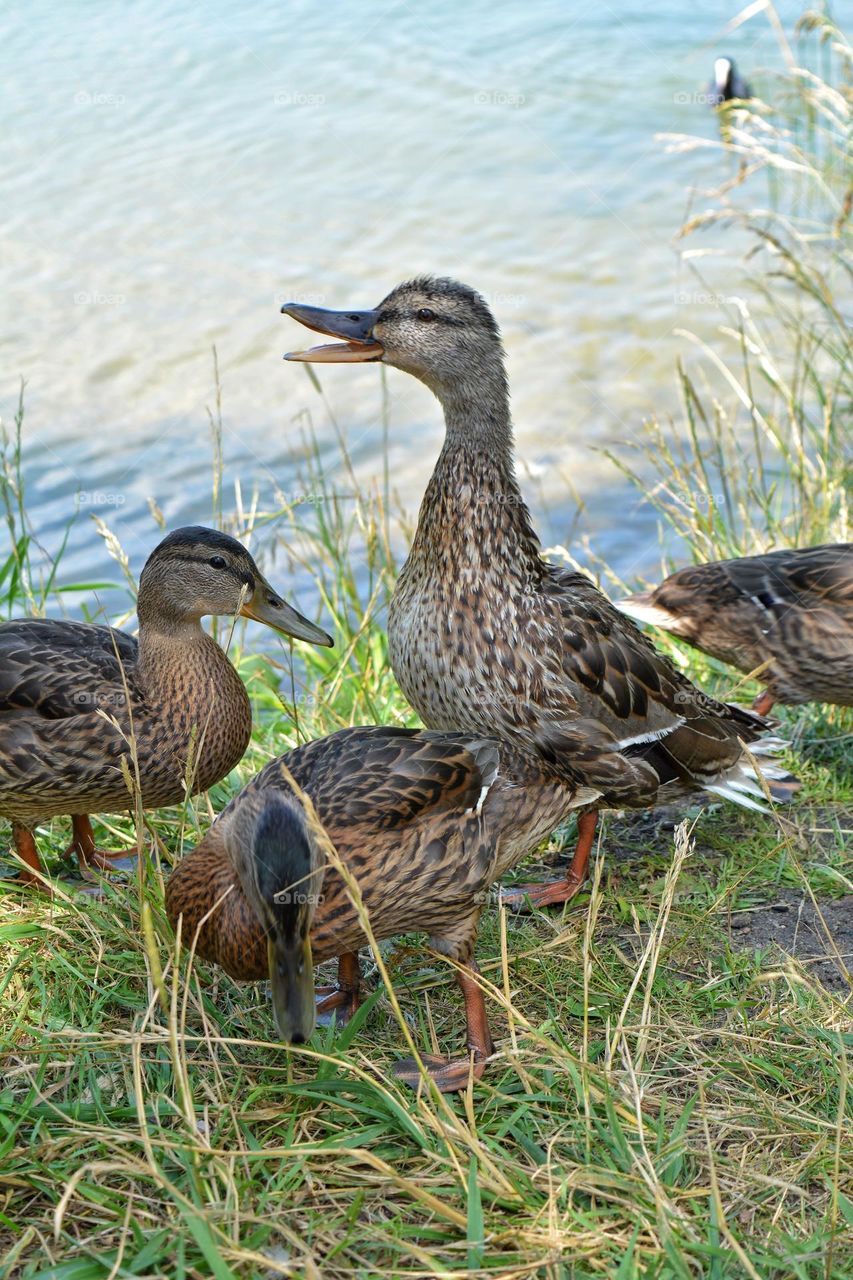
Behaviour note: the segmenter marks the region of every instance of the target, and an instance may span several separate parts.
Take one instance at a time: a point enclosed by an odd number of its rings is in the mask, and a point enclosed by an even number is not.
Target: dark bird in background
[[[753,95],[748,83],[740,74],[734,61],[727,57],[720,57],[715,60],[714,67],[714,76],[708,87],[708,98],[710,105],[718,106],[727,101],[738,99],[748,99]]]

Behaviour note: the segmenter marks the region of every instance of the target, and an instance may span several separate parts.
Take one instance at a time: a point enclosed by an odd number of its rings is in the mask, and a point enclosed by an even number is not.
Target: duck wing
[[[552,768],[564,758],[567,771],[581,774],[584,784],[599,788],[608,804],[642,804],[652,802],[660,784],[676,783],[689,789],[711,785],[738,764],[744,754],[740,740],[756,741],[768,727],[759,716],[707,696],[693,684],[585,576],[548,565],[541,588],[540,630],[544,630],[536,661],[539,669],[538,679],[528,686],[535,723],[533,740]],[[587,755],[578,752],[579,733],[587,743]]]
[[[849,646],[853,621],[853,544],[847,543],[773,552],[766,555],[723,562],[719,565],[742,604],[747,598],[762,614],[765,633],[771,641],[775,632],[792,640],[801,636],[806,639],[810,630],[819,628],[830,634],[834,631],[841,638],[846,634]]]
[[[310,795],[322,823],[343,830],[356,824],[366,834],[402,828],[443,811],[460,813],[476,809],[499,771],[498,745],[492,740],[462,733],[448,733],[381,726],[367,726],[343,730],[289,752],[280,759],[300,787]],[[290,789],[276,759],[254,778],[246,790],[272,786]]]
[[[0,727],[5,719],[17,719],[29,712],[28,719],[56,720],[96,711],[100,705],[109,711],[111,699],[124,697],[123,670],[132,687],[132,672],[137,660],[138,647],[135,639],[115,629],[62,620],[26,619],[0,624]]]

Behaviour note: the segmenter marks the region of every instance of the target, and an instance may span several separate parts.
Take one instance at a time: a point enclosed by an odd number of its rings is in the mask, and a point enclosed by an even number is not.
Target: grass
[[[414,1096],[390,1078],[388,1065],[405,1050],[395,1012],[374,971],[371,1005],[342,1033],[321,1029],[304,1049],[275,1045],[266,991],[239,985],[179,949],[163,915],[163,880],[229,797],[266,760],[304,739],[356,722],[414,723],[391,675],[381,621],[395,571],[387,483],[347,504],[336,498],[309,448],[304,488],[314,501],[222,520],[312,570],[337,649],[252,655],[238,629],[231,650],[253,698],[257,724],[248,755],[231,777],[181,809],[144,815],[150,856],[139,879],[94,902],[60,886],[53,902],[5,885],[0,986],[0,1275],[31,1280],[103,1280],[134,1277],[575,1277],[841,1280],[853,1273],[853,1023],[843,913],[852,900],[850,712],[814,706],[780,713],[805,786],[795,809],[769,819],[719,806],[605,818],[593,881],[562,913],[518,919],[495,907],[486,914],[478,947],[498,1054],[480,1084],[461,1097]],[[661,514],[696,558],[781,542],[841,536],[844,527],[842,425],[849,352],[835,337],[824,295],[813,299],[805,266],[767,296],[784,297],[787,320],[763,315],[772,332],[761,344],[746,323],[735,331],[743,358],[731,409],[694,374],[682,373],[688,431],[649,426]],[[27,518],[21,410],[6,450],[2,495],[10,545],[0,576],[4,616],[57,610],[61,555],[44,553]],[[382,950],[406,1021],[421,1048],[459,1051],[465,1025],[449,965],[402,940]],[[712,661],[661,638],[700,685],[732,692],[738,678]],[[819,117],[804,153],[834,174]],[[42,831],[42,850],[55,859],[68,835],[58,819]],[[756,426],[754,466],[736,465],[744,424]],[[136,843],[133,823],[107,816],[108,834]],[[573,832],[559,830],[541,857],[560,856]],[[786,381],[768,380],[765,356],[772,348]],[[214,467],[213,519],[221,514],[221,478]],[[817,93],[791,72],[783,84]],[[125,577],[120,546],[108,543]],[[751,113],[778,124],[770,108]]]

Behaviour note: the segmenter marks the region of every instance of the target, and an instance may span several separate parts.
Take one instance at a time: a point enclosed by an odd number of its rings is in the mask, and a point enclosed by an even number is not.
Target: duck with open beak
[[[285,360],[318,363],[343,363],[377,361],[384,355],[384,345],[373,337],[372,330],[380,315],[379,310],[356,311],[339,311],[294,303],[288,303],[281,307],[282,313],[295,319],[309,329],[342,340],[331,344],[324,344],[302,351],[286,353]]]

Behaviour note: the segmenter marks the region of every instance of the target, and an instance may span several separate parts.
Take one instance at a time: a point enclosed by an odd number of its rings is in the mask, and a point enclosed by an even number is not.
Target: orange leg
[[[585,881],[598,818],[597,810],[582,813],[578,820],[578,835],[574,855],[564,878],[557,881],[517,885],[502,892],[500,901],[517,910],[525,910],[528,898],[532,908],[563,904],[574,897]]]
[[[357,952],[343,953],[339,958],[337,983],[330,987],[318,987],[315,994],[320,997],[316,1004],[316,1012],[317,1022],[321,1025],[328,1025],[334,1016],[339,1025],[344,1025],[353,1017],[360,1004],[360,992],[361,974]]]
[[[468,1049],[473,1056],[473,1066],[469,1059],[455,1060],[432,1054],[421,1054],[421,1060],[427,1073],[441,1092],[455,1092],[466,1088],[471,1074],[478,1080],[482,1077],[487,1060],[494,1051],[482,989],[475,978],[479,971],[474,961],[457,970],[457,981],[463,995],[465,1005]],[[394,1064],[393,1071],[395,1076],[416,1090],[423,1076],[414,1057],[408,1057]]]
[[[762,693],[755,698],[752,709],[761,716],[765,716],[769,714],[776,701],[775,697],[770,691],[765,689]]]
[[[14,849],[25,865],[20,870],[16,878],[18,883],[32,885],[50,894],[50,887],[44,878],[45,874],[32,831],[26,825],[12,821],[12,837]]]
[[[81,872],[84,876],[91,867],[106,871],[123,870],[131,870],[136,864],[136,858],[125,851],[105,851],[97,849],[90,820],[88,815],[72,815],[72,839],[62,856],[67,859],[76,854]]]

